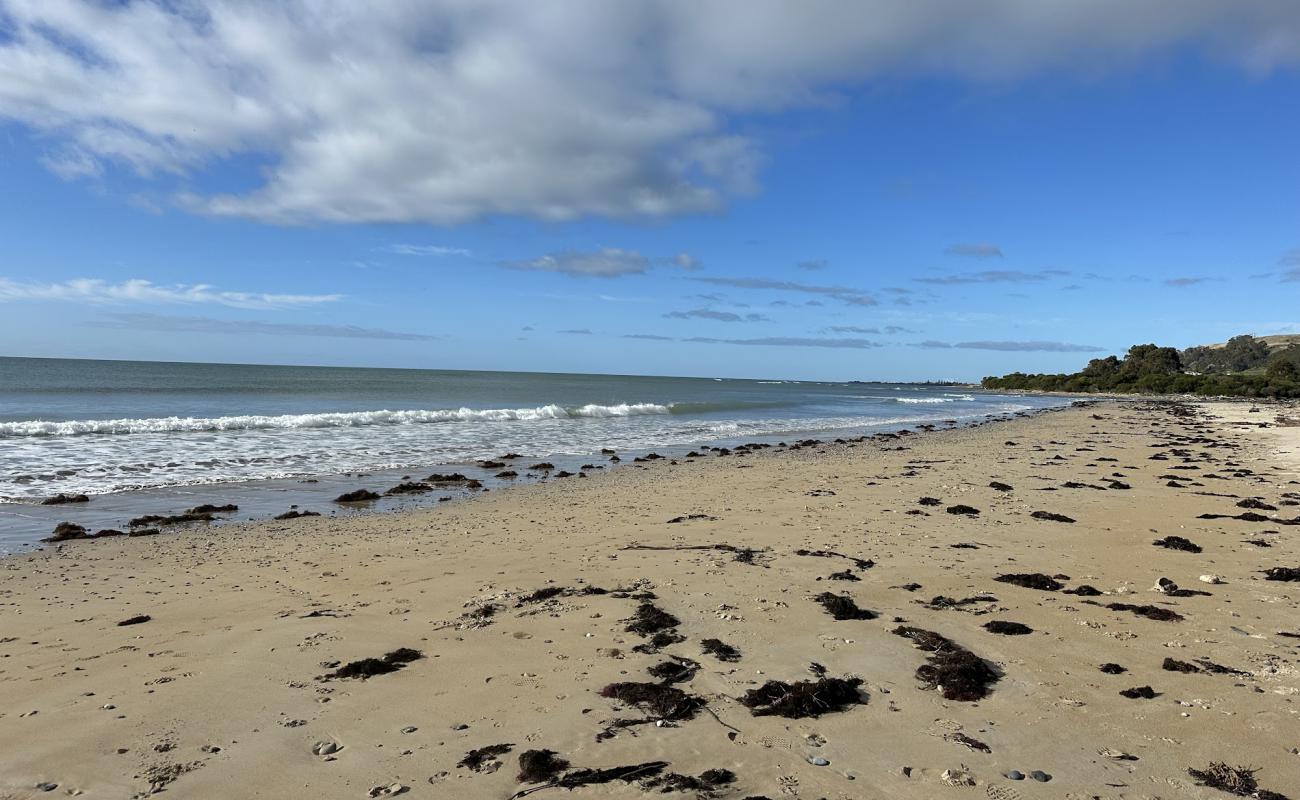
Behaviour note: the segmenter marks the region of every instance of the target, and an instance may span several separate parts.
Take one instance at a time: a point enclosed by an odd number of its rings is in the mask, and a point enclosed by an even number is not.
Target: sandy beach
[[[1216,762],[1255,768],[1260,789],[1300,797],[1300,583],[1270,579],[1265,570],[1300,566],[1300,428],[1276,427],[1272,406],[1251,414],[1248,404],[1175,405],[1111,401],[966,429],[651,462],[501,491],[427,511],[184,529],[154,537],[74,541],[0,561],[0,797],[360,798],[395,795],[435,798],[706,796],[744,798],[1228,798],[1188,774]],[[522,753],[553,750],[540,760],[532,781],[518,779]],[[624,773],[582,772],[629,765]]]

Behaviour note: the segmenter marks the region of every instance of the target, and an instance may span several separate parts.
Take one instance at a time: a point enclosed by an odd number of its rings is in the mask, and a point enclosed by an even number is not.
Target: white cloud
[[[694,271],[701,268],[699,261],[686,252],[666,259],[652,259],[635,251],[616,248],[603,248],[592,251],[564,251],[531,259],[500,262],[500,266],[517,270],[561,273],[574,277],[591,277],[610,278],[643,274],[660,265]]]
[[[350,325],[281,323],[252,320],[227,320],[193,316],[176,316],[147,313],[110,314],[87,323],[94,327],[173,332],[189,332],[246,335],[298,336],[407,341],[431,341],[439,338],[431,335],[397,332],[384,329],[368,328]]]
[[[404,244],[391,244],[386,250],[397,255],[442,257],[449,256],[458,256],[467,257],[471,255],[471,250],[464,248],[450,247],[434,245]]]
[[[321,304],[340,300],[344,296],[339,294],[319,295],[280,294],[251,292],[221,291],[210,285],[202,284],[164,286],[154,284],[147,280],[133,279],[114,284],[100,279],[83,278],[51,283],[21,282],[0,278],[0,302],[31,301],[71,301],[95,304],[136,303],[153,304],[211,304],[248,309],[270,309]]]
[[[0,0],[0,116],[30,126],[51,149],[44,162],[67,179],[99,175],[110,164],[148,176],[193,174],[231,156],[248,155],[266,166],[263,184],[214,195],[195,190],[180,199],[195,211],[281,222],[458,222],[505,213],[559,221],[583,216],[652,217],[719,208],[729,196],[754,190],[764,154],[741,130],[741,117],[825,102],[834,93],[880,80],[936,77],[999,83],[1046,72],[1094,73],[1131,67],[1154,55],[1195,51],[1259,74],[1300,63],[1300,4],[1290,0],[1054,0],[1048,9],[1033,0],[882,0],[869,6],[838,0],[751,0],[648,0],[634,4],[586,0],[550,3],[377,0],[365,4],[335,0],[142,0],[108,3],[79,0]]]
[[[848,287],[816,285],[773,279],[744,277],[698,277],[691,280],[743,289],[782,291],[825,295],[850,305],[869,306],[876,305],[878,301],[863,290]]]

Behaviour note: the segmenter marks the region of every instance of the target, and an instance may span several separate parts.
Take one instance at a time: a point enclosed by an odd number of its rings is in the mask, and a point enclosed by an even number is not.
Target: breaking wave
[[[553,404],[531,408],[501,409],[384,410],[268,416],[255,415],[206,418],[176,417],[133,419],[49,421],[25,421],[0,423],[0,438],[77,436],[95,434],[121,434],[329,428],[350,428],[371,426],[483,421],[524,421],[622,417],[673,414],[675,406],[650,403],[633,403],[610,405],[589,404],[572,408]]]

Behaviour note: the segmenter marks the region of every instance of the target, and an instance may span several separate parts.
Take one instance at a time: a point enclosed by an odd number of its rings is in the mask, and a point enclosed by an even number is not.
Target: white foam
[[[388,410],[268,416],[254,415],[209,418],[179,417],[132,419],[55,421],[25,421],[0,423],[0,438],[70,436],[93,434],[121,434],[289,429],[342,428],[382,425],[400,425],[467,421],[524,421],[587,418],[601,418],[671,414],[672,406],[650,403],[612,405],[589,404],[572,408],[552,404],[533,408],[485,409]]]

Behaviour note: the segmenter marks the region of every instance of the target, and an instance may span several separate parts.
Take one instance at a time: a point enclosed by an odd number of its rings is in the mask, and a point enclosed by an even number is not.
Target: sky
[[[535,2],[374,0],[0,0],[0,355],[847,380],[972,379],[1012,371],[1070,371],[1141,341],[1184,347],[1239,335],[1300,332],[1300,4],[1290,0],[987,0]]]

